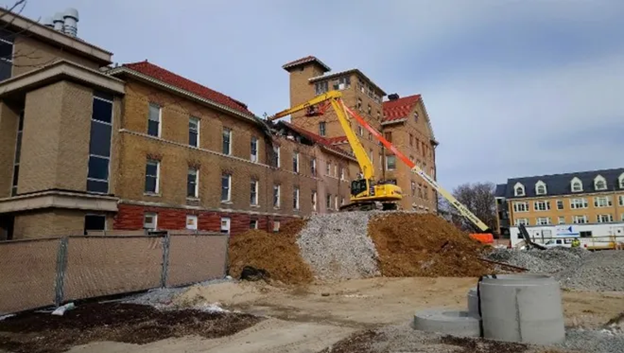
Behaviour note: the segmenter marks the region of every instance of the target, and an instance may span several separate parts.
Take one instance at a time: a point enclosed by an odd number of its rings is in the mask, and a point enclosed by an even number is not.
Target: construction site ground
[[[32,314],[0,321],[0,349],[16,352],[51,353],[68,351],[73,353],[84,352],[120,353],[209,352],[329,352],[328,347],[334,345],[332,352],[529,352],[546,351],[515,344],[478,345],[476,341],[418,333],[409,327],[415,310],[436,307],[465,309],[467,291],[476,284],[477,278],[370,278],[304,286],[269,285],[264,282],[246,282],[228,281],[214,284],[194,286],[169,296],[154,292],[134,299],[135,303],[147,302],[175,310],[158,311],[149,306],[115,303],[82,305],[60,317],[44,314]],[[563,291],[563,301],[567,327],[599,328],[624,309],[624,292],[579,292]],[[192,310],[216,303],[231,313],[212,313]],[[549,352],[568,352],[561,349]],[[236,314],[236,310],[247,314]],[[156,295],[158,303],[153,300]]]

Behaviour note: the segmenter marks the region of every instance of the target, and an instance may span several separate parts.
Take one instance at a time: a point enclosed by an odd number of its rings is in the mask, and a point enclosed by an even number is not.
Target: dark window
[[[230,155],[231,153],[231,137],[232,133],[230,129],[224,127],[222,135],[223,143],[223,144],[222,148],[223,154]]]
[[[101,231],[106,229],[106,217],[103,215],[85,215],[84,232],[85,236],[89,230]]]
[[[199,124],[199,119],[195,118],[190,118],[189,121],[189,145],[196,147],[198,147]]]
[[[231,197],[230,191],[231,183],[231,175],[227,174],[223,174],[222,177],[222,184],[221,201],[230,201]]]
[[[311,170],[311,174],[312,176],[316,176],[316,159],[314,158],[312,158],[310,164]]]
[[[197,175],[198,177],[197,169],[189,169],[187,177],[187,197],[198,197],[197,192]]]
[[[87,180],[87,190],[89,191],[101,193],[108,193],[108,183],[109,182],[105,181]]]
[[[102,193],[108,193],[109,183],[109,170],[111,147],[112,125],[112,96],[102,92],[94,92],[94,96],[92,106],[92,113],[90,135],[87,187],[87,191]]]
[[[319,135],[321,136],[325,136],[326,132],[326,122],[319,122]]]
[[[110,123],[112,122],[112,106],[111,102],[105,101],[101,99],[97,98],[93,100],[93,112],[92,119],[95,120]]]
[[[592,236],[592,231],[581,231],[580,233],[580,237],[583,238],[593,237]]]
[[[251,140],[250,144],[251,154],[251,161],[256,162],[258,162],[258,140],[256,137],[252,137]]]
[[[22,133],[20,130],[17,135],[16,147],[15,154],[15,162],[18,164],[21,156],[21,149],[22,137]]]
[[[145,192],[158,193],[158,168],[159,162],[152,160],[148,160],[146,167],[145,191]]]
[[[250,221],[250,229],[257,229],[258,227],[258,221],[253,219],[251,220]]]
[[[161,107],[154,103],[149,103],[148,124],[148,134],[152,136],[159,136],[160,126],[161,111]]]
[[[356,180],[352,181],[351,186],[351,195],[355,196],[367,190],[367,184],[365,179],[358,179],[360,180]]]
[[[90,156],[88,166],[89,167],[88,172],[88,178],[103,180],[108,180],[109,172],[108,168],[109,164],[109,159],[95,156]]]
[[[0,59],[0,81],[5,80],[10,78],[12,74],[12,63],[4,60]]]
[[[90,138],[90,155],[96,155],[106,157],[110,156],[112,126],[107,124],[96,121],[92,121],[91,127]]]

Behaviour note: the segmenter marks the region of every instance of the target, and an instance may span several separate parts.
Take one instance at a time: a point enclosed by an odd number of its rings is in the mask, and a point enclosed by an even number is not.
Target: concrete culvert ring
[[[466,311],[461,311],[445,309],[429,309],[416,312],[414,316],[414,320],[413,327],[418,330],[429,332],[435,332],[444,333],[455,336],[466,337],[480,337],[480,321],[472,316]]]

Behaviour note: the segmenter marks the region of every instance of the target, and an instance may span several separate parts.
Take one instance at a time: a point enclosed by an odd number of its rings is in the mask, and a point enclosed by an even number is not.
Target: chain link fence
[[[163,232],[147,235],[92,235],[10,241],[0,242],[0,314],[8,313],[52,305],[59,305],[66,301],[140,291],[160,287],[175,287],[217,278],[222,278],[226,275],[229,234],[177,231],[173,232]]]

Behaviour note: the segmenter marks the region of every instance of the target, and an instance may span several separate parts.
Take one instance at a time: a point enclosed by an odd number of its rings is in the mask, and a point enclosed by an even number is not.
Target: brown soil
[[[313,275],[309,267],[302,259],[296,240],[299,233],[306,224],[306,220],[293,220],[284,225],[279,233],[268,233],[264,231],[253,230],[231,237],[228,254],[229,258],[229,275],[238,279],[244,266],[250,266],[267,271],[271,279],[290,284],[303,284],[312,283]]]
[[[93,303],[81,305],[61,316],[55,316],[48,313],[26,313],[0,321],[0,348],[17,353],[52,353],[63,352],[74,346],[96,341],[111,341],[140,344],[152,342],[172,337],[181,337],[189,335],[197,335],[207,338],[216,338],[231,335],[254,325],[263,319],[248,314],[210,313],[194,310],[160,311],[150,306],[131,304],[112,303],[106,304]]]
[[[368,231],[376,246],[379,256],[379,265],[383,276],[392,277],[477,277],[495,272],[492,266],[479,260],[480,252],[483,248],[481,244],[436,215],[423,214],[394,213],[373,217],[369,223]]]

